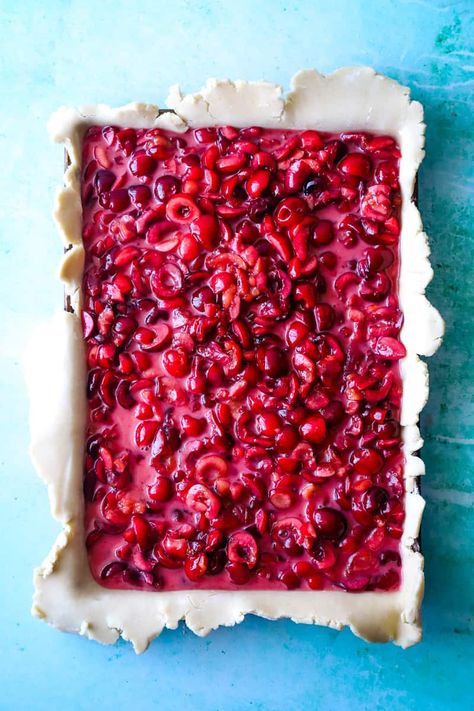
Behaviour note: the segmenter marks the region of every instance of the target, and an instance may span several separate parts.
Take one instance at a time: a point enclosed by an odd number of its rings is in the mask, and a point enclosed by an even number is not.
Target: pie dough
[[[167,103],[171,111],[159,112],[158,106],[134,103],[115,109],[102,105],[59,109],[48,122],[51,139],[65,145],[70,161],[65,174],[65,186],[57,191],[54,215],[67,251],[62,261],[60,275],[74,313],[59,311],[51,322],[36,329],[26,356],[26,374],[30,400],[31,455],[36,469],[48,487],[52,514],[63,527],[49,555],[34,574],[35,591],[32,612],[52,625],[106,643],[114,643],[119,636],[131,641],[138,654],[166,627],[175,629],[182,618],[194,633],[204,635],[221,625],[232,626],[250,613],[270,619],[288,617],[297,622],[314,623],[340,629],[347,625],[359,636],[370,641],[392,641],[406,648],[421,638],[420,607],[423,591],[423,560],[417,542],[424,501],[419,492],[417,478],[424,473],[424,463],[415,454],[423,443],[416,423],[428,396],[428,372],[418,355],[433,355],[443,336],[443,320],[423,295],[432,276],[428,245],[417,207],[411,202],[417,170],[423,157],[424,130],[422,105],[410,100],[408,89],[366,67],[343,68],[326,77],[314,70],[301,71],[293,78],[290,92],[285,96],[280,87],[271,83],[209,80],[199,93],[183,95],[177,87],[172,87]],[[402,362],[403,394],[401,419],[405,457],[406,517],[401,545],[403,581],[397,592],[279,591],[200,591],[156,592],[105,589],[95,582],[89,570],[83,532],[83,451],[86,415],[85,364],[79,314],[84,253],[81,235],[80,164],[81,140],[88,126],[112,124],[138,128],[160,127],[176,131],[221,124],[301,129],[316,128],[325,131],[364,130],[394,135],[401,146],[400,179],[402,196],[401,269],[399,283],[400,303],[404,313],[402,339],[408,354]]]

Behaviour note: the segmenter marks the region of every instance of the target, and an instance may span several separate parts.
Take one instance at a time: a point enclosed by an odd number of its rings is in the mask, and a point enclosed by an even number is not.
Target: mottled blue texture
[[[1,543],[0,709],[160,709],[240,711],[246,709],[311,711],[315,709],[464,709],[473,707],[473,442],[472,334],[473,326],[473,143],[474,29],[472,0],[359,0],[227,2],[157,1],[3,0],[0,5],[1,46],[0,51],[1,121],[0,125],[1,323]],[[446,345],[431,362],[432,396],[423,416],[424,452],[428,473],[424,489],[428,503],[423,529],[427,576],[423,643],[405,652],[393,646],[370,646],[349,634],[284,622],[273,623],[251,618],[235,629],[222,629],[201,640],[184,629],[165,633],[138,659],[125,642],[110,648],[60,633],[29,617],[32,569],[48,551],[58,528],[49,517],[45,488],[35,476],[27,455],[27,408],[19,359],[30,328],[61,303],[61,287],[53,279],[61,248],[50,215],[54,185],[62,178],[62,151],[48,144],[44,127],[48,116],[59,104],[105,101],[115,105],[135,99],[162,103],[169,84],[179,80],[186,90],[196,89],[209,76],[271,80],[287,84],[295,69],[314,66],[324,70],[363,62],[411,86],[415,97],[426,105],[427,155],[419,180],[420,205],[431,241],[437,274],[429,295],[447,319]]]

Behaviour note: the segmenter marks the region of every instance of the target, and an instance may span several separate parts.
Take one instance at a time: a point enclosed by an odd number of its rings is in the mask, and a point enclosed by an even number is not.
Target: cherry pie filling
[[[400,210],[399,149],[392,137],[360,133],[329,134],[324,132],[222,127],[180,132],[93,126],[84,135],[82,162],[83,239],[86,252],[82,320],[87,357],[88,415],[84,483],[86,542],[91,573],[103,587],[149,590],[212,589],[397,590],[401,581],[400,541],[404,518],[403,459],[399,426],[402,385],[398,361],[406,355],[399,339],[402,317],[398,301]]]

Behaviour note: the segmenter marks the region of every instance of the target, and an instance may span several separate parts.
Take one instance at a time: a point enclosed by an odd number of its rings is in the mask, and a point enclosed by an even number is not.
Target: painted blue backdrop
[[[352,0],[238,2],[85,0],[2,0],[0,7],[0,175],[1,303],[0,512],[1,567],[0,602],[0,709],[92,709],[161,709],[239,711],[246,709],[311,711],[315,709],[473,709],[473,519],[473,274],[474,172],[473,168],[474,6],[473,0]],[[324,71],[355,63],[369,64],[411,86],[414,96],[426,105],[427,157],[420,174],[419,195],[437,274],[429,294],[448,322],[445,346],[431,362],[432,395],[422,420],[428,474],[424,488],[428,504],[423,530],[428,587],[424,607],[425,635],[423,643],[405,652],[393,646],[370,646],[349,633],[250,618],[236,629],[222,629],[201,640],[184,629],[165,633],[138,659],[126,643],[106,647],[55,631],[29,616],[32,567],[44,557],[57,531],[49,516],[45,489],[35,476],[27,456],[27,410],[19,358],[34,322],[46,318],[61,301],[61,287],[52,280],[61,249],[49,214],[54,186],[62,177],[62,152],[48,143],[44,125],[50,112],[62,103],[103,102],[118,104],[134,99],[162,103],[169,84],[179,80],[187,91],[198,88],[208,76],[273,80],[288,86],[289,77],[299,68],[314,66]]]

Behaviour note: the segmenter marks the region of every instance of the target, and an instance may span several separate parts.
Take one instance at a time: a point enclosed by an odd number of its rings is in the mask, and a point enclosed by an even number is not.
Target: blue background
[[[0,554],[2,558],[0,597],[0,709],[181,709],[241,710],[386,709],[473,709],[473,558],[474,528],[472,340],[474,282],[472,268],[474,209],[473,130],[474,34],[473,1],[369,0],[194,2],[121,1],[3,0],[0,4],[0,133],[1,343]],[[163,102],[169,84],[179,81],[186,90],[197,89],[208,76],[271,80],[287,84],[298,68],[315,66],[324,71],[355,63],[368,64],[408,85],[427,110],[427,155],[419,180],[420,203],[437,273],[429,295],[448,321],[445,346],[431,362],[432,395],[422,420],[428,476],[423,490],[429,503],[422,530],[427,572],[423,643],[404,652],[392,645],[372,646],[345,632],[251,618],[235,629],[221,629],[202,640],[183,628],[165,632],[142,657],[136,657],[126,642],[108,648],[52,629],[29,616],[32,568],[45,556],[58,530],[49,516],[46,493],[27,457],[27,409],[20,359],[31,328],[61,303],[61,287],[52,278],[62,249],[50,215],[54,187],[62,177],[62,150],[49,145],[44,127],[49,113],[61,104],[105,101],[115,105],[132,100]]]

